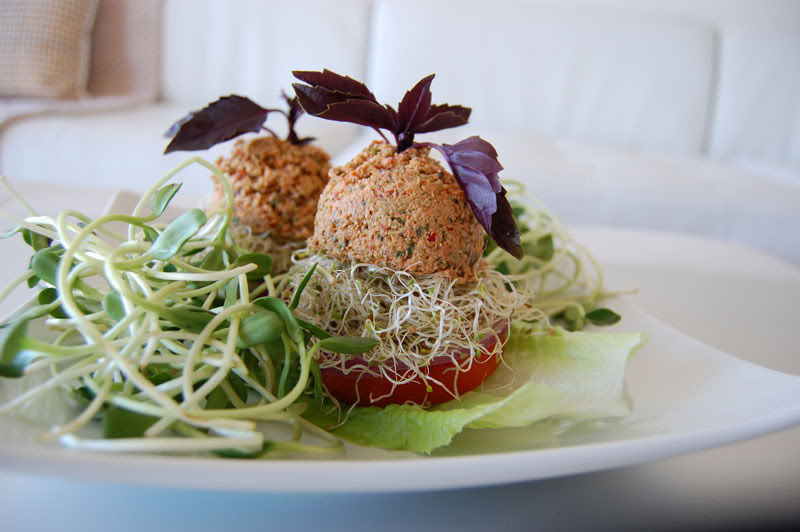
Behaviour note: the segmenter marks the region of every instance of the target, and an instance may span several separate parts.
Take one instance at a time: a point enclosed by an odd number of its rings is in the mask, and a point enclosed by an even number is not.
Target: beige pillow
[[[134,94],[153,99],[158,95],[159,86],[162,21],[162,0],[102,0],[99,5],[92,34],[91,55],[91,65],[87,90],[94,96],[100,96]]]
[[[12,96],[54,98],[78,98],[85,94],[89,69],[90,35],[99,0],[1,0],[0,19],[0,96]]]

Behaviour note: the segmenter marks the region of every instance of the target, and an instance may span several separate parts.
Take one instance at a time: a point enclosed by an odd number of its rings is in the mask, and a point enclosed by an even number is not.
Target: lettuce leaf
[[[429,409],[411,405],[391,405],[384,408],[372,407],[355,407],[341,423],[346,413],[323,403],[310,404],[304,416],[314,423],[356,444],[393,450],[405,450],[425,454],[450,443],[453,437],[465,428],[495,428],[524,426],[552,417],[585,419],[628,415],[630,408],[624,398],[624,377],[626,362],[646,341],[642,333],[621,333],[567,332],[559,329],[553,334],[535,333],[529,329],[514,327],[504,351],[504,363],[477,389],[464,394],[459,398]]]

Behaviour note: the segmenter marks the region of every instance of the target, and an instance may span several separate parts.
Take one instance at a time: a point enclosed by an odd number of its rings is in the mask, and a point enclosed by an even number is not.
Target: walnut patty
[[[475,218],[463,192],[454,177],[429,155],[429,148],[410,148],[398,154],[393,145],[380,141],[375,141],[345,166],[331,168],[329,182],[320,196],[313,234],[308,243],[312,249],[323,252],[330,257],[347,262],[360,262],[384,266],[418,275],[437,273],[462,281],[475,280],[475,268],[484,248],[484,231]]]
[[[238,226],[247,226],[253,234],[268,233],[272,239],[301,241],[310,237],[313,232],[315,214],[320,193],[328,180],[329,155],[318,147],[309,145],[298,146],[274,137],[257,137],[247,142],[241,139],[236,141],[230,156],[217,158],[216,166],[229,177],[233,191],[233,225]],[[215,196],[217,202],[224,201],[224,192],[221,185],[215,180]]]

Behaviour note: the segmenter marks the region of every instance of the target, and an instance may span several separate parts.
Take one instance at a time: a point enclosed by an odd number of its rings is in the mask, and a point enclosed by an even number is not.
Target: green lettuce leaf
[[[321,403],[310,404],[304,417],[341,437],[359,445],[409,451],[426,454],[450,443],[453,437],[465,428],[493,428],[525,426],[552,417],[587,419],[627,415],[630,411],[623,394],[625,366],[630,356],[646,342],[642,333],[613,333],[567,332],[559,329],[553,334],[534,333],[530,330],[515,327],[504,350],[503,363],[478,389],[464,394],[459,398],[429,409],[408,405],[391,405],[384,408],[372,407],[355,407],[342,424],[346,412]]]

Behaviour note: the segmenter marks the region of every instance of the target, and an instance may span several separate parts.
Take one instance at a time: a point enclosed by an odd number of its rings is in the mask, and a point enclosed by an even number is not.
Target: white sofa
[[[800,264],[800,4],[791,0],[572,0],[559,2],[498,0],[308,0],[302,3],[249,0],[101,0],[94,36],[96,61],[89,87],[97,96],[94,101],[6,119],[0,130],[0,171],[13,180],[75,183],[141,190],[187,155],[160,155],[167,141],[161,135],[175,119],[223,94],[241,93],[266,106],[278,106],[280,89],[289,90],[292,69],[330,69],[366,81],[381,101],[394,104],[420,78],[435,71],[434,102],[464,104],[474,109],[470,126],[424,136],[425,140],[451,142],[476,133],[495,144],[506,169],[501,175],[519,180],[566,222],[671,230],[732,240]],[[375,134],[362,128],[305,117],[298,126],[332,153],[335,161],[343,161]],[[204,171],[187,172],[185,189],[196,196],[207,194],[209,184]],[[203,155],[212,159],[230,148],[221,144]]]

